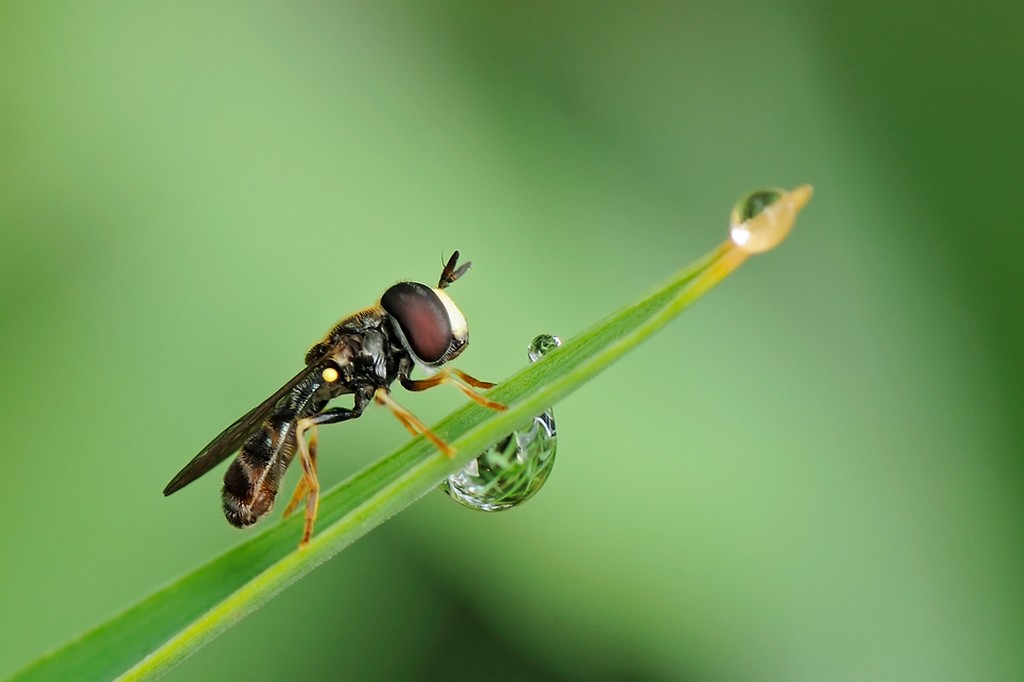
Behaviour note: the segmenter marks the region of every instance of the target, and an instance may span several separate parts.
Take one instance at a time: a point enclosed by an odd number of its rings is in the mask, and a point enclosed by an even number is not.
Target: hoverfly
[[[319,487],[316,471],[316,426],[357,419],[372,400],[385,406],[415,435],[423,434],[450,458],[455,451],[410,412],[396,403],[390,395],[390,386],[396,379],[407,390],[420,391],[445,383],[452,384],[477,403],[499,411],[506,407],[479,395],[473,388],[487,389],[494,386],[448,366],[426,379],[413,380],[409,375],[416,363],[428,369],[439,368],[459,355],[469,342],[466,319],[444,290],[468,271],[470,262],[457,267],[459,252],[455,251],[444,267],[436,288],[413,282],[399,282],[385,291],[378,303],[342,319],[305,355],[305,367],[267,399],[234,422],[202,449],[164,488],[165,497],[191,483],[237,451],[238,455],[226,471],[222,493],[223,511],[228,521],[239,528],[251,525],[271,511],[284,474],[297,451],[303,475],[285,512],[286,516],[305,498],[305,527],[300,547],[310,540],[317,511]],[[332,399],[353,394],[353,407],[326,407]],[[310,433],[308,446],[304,435]]]

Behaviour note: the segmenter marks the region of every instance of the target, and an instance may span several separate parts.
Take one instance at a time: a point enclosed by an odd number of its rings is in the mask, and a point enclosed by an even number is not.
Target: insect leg
[[[488,389],[496,384],[479,380],[460,370],[449,367],[445,367],[435,375],[425,379],[415,380],[405,377],[400,377],[400,381],[403,387],[411,391],[422,391],[446,383],[454,386],[472,400],[485,407],[500,411],[507,409],[505,405],[490,400],[473,391],[473,387]]]
[[[380,404],[386,406],[399,421],[414,435],[423,435],[433,442],[443,454],[450,458],[455,456],[455,450],[436,435],[420,420],[412,413],[393,400],[385,388],[378,388],[374,395],[376,401]]]
[[[306,507],[304,533],[299,546],[303,547],[308,543],[311,536],[318,506],[319,494],[319,484],[316,472],[315,461],[311,455],[305,441],[305,431],[309,428],[315,428],[315,423],[309,423],[313,420],[307,418],[297,421],[296,432],[297,442],[303,474],[301,486],[307,489]]]
[[[340,422],[359,417],[368,401],[358,396],[352,409],[338,407],[330,409],[310,417],[301,419],[296,422],[296,442],[303,473],[286,511],[285,516],[291,512],[305,494],[306,504],[304,534],[299,546],[303,547],[308,543],[313,531],[313,526],[317,513],[319,497],[319,486],[316,470],[316,453],[317,449],[316,426]],[[313,430],[308,447],[304,433]]]
[[[283,513],[283,517],[288,517],[294,510],[302,499],[307,493],[309,489],[304,475],[299,481],[297,485],[290,501]],[[318,443],[318,431],[315,425],[309,428],[310,434],[307,447],[314,474],[317,472],[316,459]]]

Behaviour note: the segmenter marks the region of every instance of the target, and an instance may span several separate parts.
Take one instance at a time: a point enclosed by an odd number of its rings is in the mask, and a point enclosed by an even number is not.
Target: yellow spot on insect
[[[339,377],[339,372],[335,369],[330,367],[322,370],[322,377],[325,382],[330,383],[337,381]]]

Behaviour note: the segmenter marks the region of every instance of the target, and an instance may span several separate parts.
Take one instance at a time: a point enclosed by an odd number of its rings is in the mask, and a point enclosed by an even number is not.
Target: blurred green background
[[[560,456],[546,489],[526,506],[500,515],[474,514],[434,493],[324,566],[175,670],[169,679],[421,679],[946,680],[1019,679],[1024,669],[1021,409],[1024,405],[1024,237],[1016,212],[1024,153],[1021,3],[867,2],[496,3],[5,3],[0,6],[0,356],[4,480],[0,575],[0,676],[11,672],[243,538],[219,514],[219,470],[169,500],[159,494],[164,484],[208,439],[292,375],[306,350],[336,319],[372,301],[393,280],[436,278],[442,255],[459,248],[476,266],[452,291],[471,323],[473,344],[458,366],[497,381],[526,364],[525,345],[539,331],[570,337],[721,242],[731,203],[752,188],[814,183],[817,195],[782,249],[754,260],[651,341],[557,407]],[[391,417],[376,409],[356,423],[322,430],[322,482],[332,485],[408,437]],[[462,402],[456,391],[403,397],[402,402],[430,422]]]

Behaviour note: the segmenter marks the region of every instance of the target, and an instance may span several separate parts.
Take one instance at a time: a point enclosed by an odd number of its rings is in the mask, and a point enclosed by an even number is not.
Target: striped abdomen
[[[295,453],[295,421],[271,417],[263,423],[260,429],[252,434],[246,441],[225,474],[222,496],[225,517],[233,525],[241,528],[252,524],[271,511],[283,476]]]

